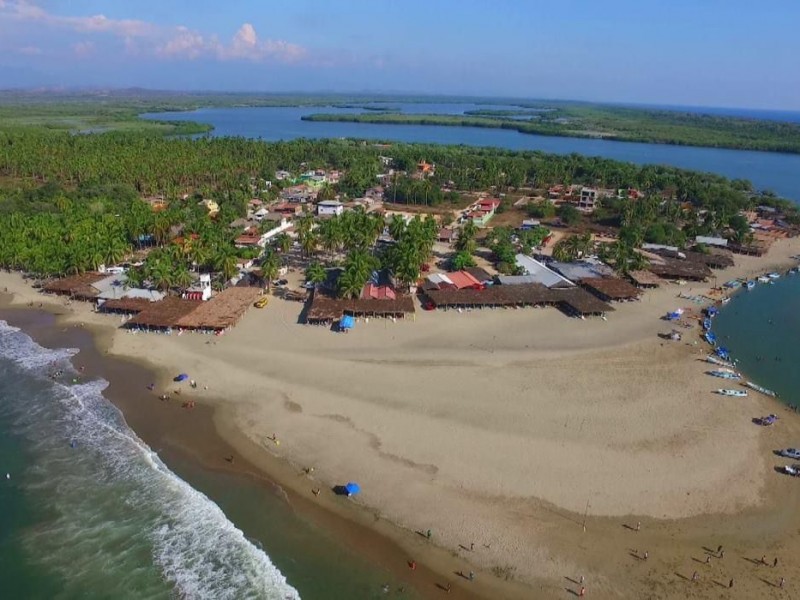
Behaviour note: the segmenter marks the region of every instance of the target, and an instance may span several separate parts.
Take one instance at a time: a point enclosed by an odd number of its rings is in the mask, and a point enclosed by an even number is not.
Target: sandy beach
[[[266,310],[250,310],[240,324],[224,336],[136,334],[119,328],[120,318],[91,312],[91,305],[40,295],[15,274],[2,273],[0,285],[12,294],[14,305],[46,308],[60,315],[61,323],[82,324],[98,333],[98,345],[110,355],[144,360],[160,373],[158,392],[175,390],[170,376],[184,371],[199,383],[195,391],[184,385],[181,396],[211,409],[217,431],[241,456],[306,501],[374,529],[446,581],[484,597],[527,598],[534,591],[551,598],[578,589],[581,574],[592,597],[619,598],[728,597],[728,579],[736,578],[735,597],[771,597],[776,590],[763,581],[786,577],[791,591],[800,571],[788,558],[800,548],[797,482],[773,472],[779,461],[770,451],[799,443],[800,419],[788,412],[778,428],[756,428],[752,417],[786,410],[775,401],[755,394],[743,399],[713,395],[718,383],[705,375],[707,346],[699,341],[698,328],[686,330],[681,343],[657,337],[672,328],[658,317],[679,307],[699,311],[701,305],[677,295],[711,295],[712,284],[670,284],[644,294],[642,301],[618,305],[607,319],[570,319],[553,309],[418,312],[413,322],[362,321],[347,335],[297,323],[301,305],[272,298]],[[779,240],[764,259],[736,256],[737,266],[717,273],[717,283],[795,264],[789,257],[800,253],[799,240]],[[363,493],[350,502],[331,494],[331,486],[358,480]],[[765,555],[786,557],[779,571],[747,561]],[[472,583],[453,574],[454,569],[479,573]],[[705,557],[720,544],[726,548],[725,559]],[[297,472],[312,466],[312,474],[298,479]],[[432,530],[432,544],[417,533]],[[153,419],[165,407],[152,403]],[[699,582],[689,581],[694,570],[702,574]]]

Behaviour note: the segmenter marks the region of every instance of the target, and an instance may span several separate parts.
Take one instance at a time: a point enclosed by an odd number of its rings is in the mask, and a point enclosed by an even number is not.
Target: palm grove
[[[748,235],[739,212],[760,202],[782,207],[793,220],[797,215],[785,200],[754,192],[748,182],[660,166],[640,166],[597,158],[462,147],[404,144],[377,146],[349,140],[301,140],[273,143],[235,138],[173,139],[146,133],[116,133],[77,135],[32,128],[0,129],[0,266],[45,276],[79,273],[121,260],[141,246],[152,246],[141,266],[128,274],[133,284],[147,280],[163,290],[186,287],[193,279],[192,271],[214,272],[219,286],[237,272],[237,259],[253,256],[256,251],[234,247],[235,231],[226,224],[245,215],[255,181],[271,179],[277,169],[335,168],[346,172],[338,184],[323,191],[326,196],[358,197],[376,183],[376,176],[383,171],[381,153],[390,153],[395,172],[386,189],[386,199],[415,204],[456,203],[459,195],[441,189],[505,192],[525,186],[578,183],[610,187],[638,187],[648,194],[646,201],[610,200],[590,218],[595,222],[620,228],[619,242],[606,251],[621,271],[637,267],[635,249],[644,241],[668,242],[680,246],[694,234],[722,232],[743,239]],[[298,241],[309,262],[309,281],[320,282],[326,265],[342,265],[339,293],[355,296],[373,271],[382,266],[389,269],[402,286],[414,283],[432,250],[438,227],[432,218],[384,222],[383,218],[360,210],[318,222],[306,215],[296,225]],[[282,234],[266,252],[261,265],[267,280],[272,279],[292,240]],[[512,232],[499,227],[486,240],[499,264],[512,260]],[[468,226],[462,229],[453,266],[471,265],[476,232]],[[569,238],[556,249],[561,258],[572,258],[589,250],[580,238]],[[436,173],[422,180],[407,176],[422,159],[436,163]],[[166,211],[154,212],[140,197],[160,193],[168,200]],[[213,198],[221,208],[214,220],[197,204],[200,198]],[[393,243],[377,243],[386,226]],[[531,212],[552,210],[546,206],[533,205]],[[542,239],[527,239],[528,248]]]

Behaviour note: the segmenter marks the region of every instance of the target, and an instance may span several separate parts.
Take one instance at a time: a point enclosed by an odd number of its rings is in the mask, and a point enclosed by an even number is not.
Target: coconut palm
[[[280,262],[277,256],[274,253],[270,252],[263,257],[261,264],[261,269],[267,284],[267,289],[269,290],[271,286],[271,282],[278,276],[280,267]]]
[[[327,270],[318,262],[311,262],[308,266],[305,272],[305,278],[307,282],[312,283],[315,287],[324,282],[327,278]]]

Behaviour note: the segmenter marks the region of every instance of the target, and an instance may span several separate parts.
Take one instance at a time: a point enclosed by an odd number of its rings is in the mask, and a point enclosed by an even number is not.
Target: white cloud
[[[134,19],[113,19],[100,14],[89,16],[62,16],[51,13],[29,0],[0,0],[0,20],[13,20],[39,24],[85,34],[110,34],[123,40],[126,52],[132,54],[154,53],[163,58],[181,59],[214,58],[225,61],[232,60],[295,62],[305,58],[309,52],[303,47],[286,41],[268,39],[260,40],[253,25],[249,23],[243,24],[228,44],[221,43],[216,35],[206,35],[183,26],[165,27],[151,22]],[[76,43],[72,48],[76,55],[85,56],[95,50],[85,41]]]

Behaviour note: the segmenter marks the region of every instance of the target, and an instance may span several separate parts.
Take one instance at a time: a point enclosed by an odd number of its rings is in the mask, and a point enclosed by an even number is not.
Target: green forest
[[[800,124],[761,120],[753,120],[674,111],[641,109],[594,105],[560,105],[533,111],[533,107],[521,107],[519,111],[509,110],[474,110],[461,115],[382,113],[352,114],[331,114],[317,113],[301,117],[309,121],[355,122],[362,123],[455,126],[509,129],[522,133],[555,136],[594,138],[634,142],[800,153]]]

